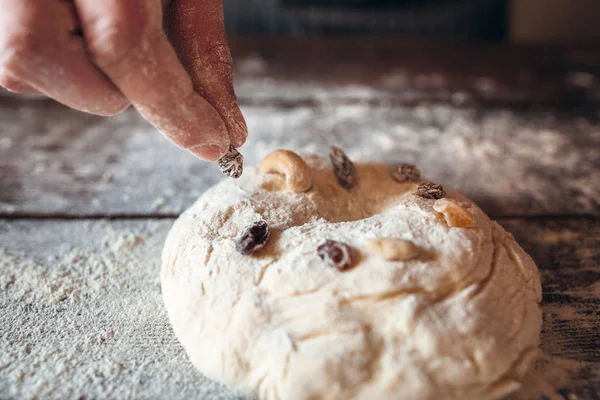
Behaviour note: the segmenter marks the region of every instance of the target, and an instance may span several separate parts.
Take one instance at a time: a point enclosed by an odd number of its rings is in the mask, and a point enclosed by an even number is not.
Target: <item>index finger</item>
[[[159,1],[151,0],[104,0],[100,2],[96,0],[75,0],[80,20],[90,55],[94,62],[113,82],[143,116],[176,144],[207,160],[215,160],[227,152],[230,142],[226,127],[216,110],[194,90],[190,77],[178,59],[176,53],[162,33],[162,12]]]
[[[228,130],[232,144],[236,147],[242,146],[246,140],[248,130],[243,116],[239,108],[233,85],[233,65],[223,19],[222,0],[175,0],[165,5],[165,30],[181,61],[191,77],[195,90],[211,103],[221,116]]]

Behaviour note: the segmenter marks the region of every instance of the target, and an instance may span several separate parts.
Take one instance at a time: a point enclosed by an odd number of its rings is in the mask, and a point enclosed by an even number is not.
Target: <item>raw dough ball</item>
[[[306,155],[314,179],[311,189],[303,193],[285,192],[285,176],[249,170],[238,180],[227,179],[209,190],[177,220],[165,243],[161,276],[164,299],[173,328],[195,366],[206,375],[264,399],[496,399],[519,387],[519,382],[537,352],[541,320],[541,287],[536,265],[507,232],[464,197],[450,190],[446,196],[467,209],[474,221],[472,228],[451,227],[433,207],[436,200],[416,196],[416,183],[399,183],[392,179],[387,164],[356,164],[357,185],[348,191],[339,185],[327,160]],[[412,242],[420,251],[416,257],[403,261],[388,261],[368,251],[366,241],[379,238],[398,239]],[[245,226],[261,219],[269,223],[271,236],[265,248],[249,256],[236,252],[235,238]],[[352,246],[354,266],[342,272],[325,264],[315,249],[328,238]]]

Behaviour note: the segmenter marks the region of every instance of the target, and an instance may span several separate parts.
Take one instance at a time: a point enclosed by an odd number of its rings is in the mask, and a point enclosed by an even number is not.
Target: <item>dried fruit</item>
[[[329,157],[336,177],[340,185],[346,189],[350,189],[356,184],[356,170],[354,165],[341,148],[332,145],[329,150]]]
[[[221,172],[226,175],[233,178],[238,178],[242,175],[243,171],[243,157],[231,144],[229,150],[223,157],[218,160],[218,166]]]
[[[430,182],[425,183],[417,185],[417,194],[421,197],[429,199],[439,199],[444,198],[446,194],[441,185]]]
[[[411,164],[404,164],[400,163],[392,166],[390,170],[390,173],[393,179],[400,183],[417,182],[421,175],[419,169],[415,166]]]
[[[257,221],[245,227],[241,234],[240,234],[236,240],[236,250],[242,254],[251,254],[261,249],[266,245],[270,238],[270,231],[268,225],[265,221]]]
[[[351,251],[349,246],[341,242],[331,240],[327,240],[317,247],[317,253],[322,260],[328,265],[341,271],[349,268],[352,264]]]
[[[379,256],[388,261],[408,260],[414,258],[419,254],[419,250],[412,242],[399,239],[380,238],[376,239],[367,240],[365,244],[370,253]]]
[[[469,228],[474,227],[474,219],[470,213],[457,202],[450,199],[439,199],[434,203],[433,208],[436,212],[442,213],[447,224],[452,227]]]

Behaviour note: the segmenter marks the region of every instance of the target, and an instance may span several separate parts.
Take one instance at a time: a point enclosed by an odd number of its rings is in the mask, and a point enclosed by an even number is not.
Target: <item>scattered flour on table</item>
[[[37,398],[59,399],[84,397],[91,398],[149,398],[229,400],[246,398],[200,376],[191,365],[172,332],[162,302],[159,280],[159,259],[164,239],[173,221],[165,220],[151,222],[139,221],[0,221],[0,356],[0,398],[30,399]],[[544,323],[541,341],[545,354],[536,364],[536,368],[526,377],[523,389],[509,398],[510,400],[549,399],[565,400],[558,391],[579,382],[581,387],[586,387],[586,375],[581,374],[583,365],[573,360],[552,356],[563,353],[563,330],[553,329],[552,320],[562,327],[562,321],[587,322],[584,317],[567,306],[543,305]],[[600,287],[596,285],[588,289],[597,292]],[[557,239],[548,237],[552,243]]]
[[[287,148],[297,152],[325,154],[326,148],[334,144],[344,148],[353,159],[365,161],[402,161],[416,164],[424,174],[473,198],[488,213],[494,215],[510,215],[550,213],[592,213],[600,209],[600,185],[589,184],[600,180],[600,164],[596,150],[600,144],[600,126],[595,121],[573,118],[562,120],[549,113],[517,113],[505,110],[482,110],[444,106],[397,107],[388,105],[336,104],[328,91],[323,89],[324,97],[313,106],[279,107],[268,105],[242,105],[250,134],[242,149],[247,165],[254,165],[268,153],[278,148]],[[8,157],[7,170],[14,171],[7,179],[14,179],[18,196],[2,199],[0,210],[94,212],[108,209],[114,212],[145,212],[179,213],[222,177],[214,163],[203,163],[172,145],[131,110],[109,119],[79,113],[47,104],[31,101],[13,109],[0,110],[0,135],[11,147],[0,152],[27,152],[27,159]],[[372,99],[373,94],[365,89],[346,87],[339,97]],[[312,96],[319,98],[318,92],[311,89]],[[569,194],[570,202],[565,202],[565,193]],[[88,157],[92,149],[95,157]]]
[[[86,224],[81,228],[82,222],[40,222],[40,230],[28,231],[17,222],[5,223],[0,222],[0,379],[0,398],[30,399],[37,398],[57,399],[72,398],[155,398],[186,399],[195,397],[211,399],[241,399],[238,395],[198,375],[191,366],[173,335],[163,308],[159,280],[159,258],[163,240],[171,221],[124,224],[103,222]],[[57,245],[63,237],[80,237],[76,246]],[[24,234],[27,245],[13,244],[7,240]]]

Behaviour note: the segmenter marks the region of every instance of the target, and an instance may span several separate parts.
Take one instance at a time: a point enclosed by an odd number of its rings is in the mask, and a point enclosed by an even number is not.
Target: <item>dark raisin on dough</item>
[[[431,182],[423,183],[417,186],[417,194],[421,197],[429,199],[438,199],[445,198],[446,194],[442,186]]]
[[[265,221],[257,221],[245,227],[241,234],[240,234],[236,240],[236,250],[242,254],[251,254],[263,248],[269,240],[270,236],[270,231],[268,225]]]
[[[348,269],[352,264],[350,247],[344,243],[332,240],[327,240],[317,247],[317,254],[327,265],[341,271]]]
[[[242,175],[243,171],[243,157],[231,144],[229,150],[223,157],[218,160],[218,166],[221,172],[226,175],[233,178],[238,178]]]
[[[329,150],[329,158],[333,168],[336,177],[340,185],[346,189],[350,189],[356,184],[356,170],[354,165],[341,148],[332,145]]]
[[[418,181],[421,175],[419,169],[415,165],[399,163],[392,166],[390,170],[390,173],[393,179],[400,183],[414,182]]]

